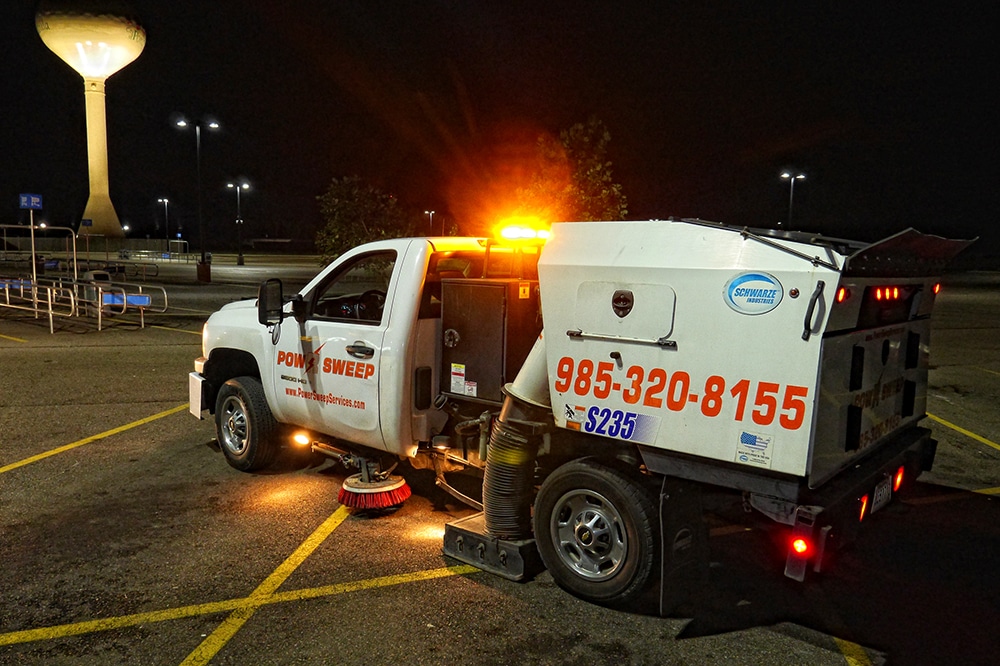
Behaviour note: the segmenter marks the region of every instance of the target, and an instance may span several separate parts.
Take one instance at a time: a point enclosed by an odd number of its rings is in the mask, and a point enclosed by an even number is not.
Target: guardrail
[[[0,306],[6,308],[34,312],[37,319],[43,313],[47,315],[50,329],[50,334],[54,334],[54,317],[73,317],[78,313],[76,296],[72,289],[55,285],[47,285],[35,284],[28,278],[0,278],[0,292],[2,299]]]
[[[36,318],[44,314],[49,318],[50,334],[54,332],[54,317],[96,317],[98,330],[103,330],[104,317],[119,316],[131,312],[138,312],[141,329],[145,327],[144,316],[146,312],[163,313],[168,309],[167,293],[163,287],[133,283],[89,280],[74,280],[62,278],[41,278],[34,282],[29,278],[18,277],[12,278],[0,277],[0,307],[34,312]]]

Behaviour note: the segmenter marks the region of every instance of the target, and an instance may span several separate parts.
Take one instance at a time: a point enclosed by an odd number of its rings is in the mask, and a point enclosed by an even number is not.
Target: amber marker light
[[[311,444],[312,439],[309,434],[303,431],[297,431],[292,437],[292,441],[296,444],[300,446],[307,446]]]

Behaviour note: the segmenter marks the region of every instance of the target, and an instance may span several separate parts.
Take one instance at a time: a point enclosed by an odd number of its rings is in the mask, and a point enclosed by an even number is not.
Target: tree
[[[611,163],[607,158],[607,148],[612,136],[604,124],[594,116],[585,123],[578,123],[560,133],[559,141],[548,135],[540,136],[537,142],[537,164],[529,186],[519,190],[517,199],[521,213],[532,213],[554,221],[621,220],[627,215],[627,201],[620,184],[613,181]]]
[[[346,251],[358,245],[379,239],[405,237],[414,234],[414,218],[404,210],[395,197],[365,183],[359,177],[351,176],[333,180],[325,193],[318,197],[320,212],[325,221],[324,225],[317,234],[317,247],[322,254],[324,263],[331,261]]]

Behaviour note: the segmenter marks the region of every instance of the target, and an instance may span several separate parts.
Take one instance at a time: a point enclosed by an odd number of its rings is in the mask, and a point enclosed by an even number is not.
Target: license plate
[[[892,495],[892,478],[888,477],[879,482],[875,489],[872,504],[871,513],[875,512],[887,505],[891,499]]]

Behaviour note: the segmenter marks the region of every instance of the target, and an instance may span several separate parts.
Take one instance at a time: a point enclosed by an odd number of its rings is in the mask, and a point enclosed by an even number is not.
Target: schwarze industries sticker
[[[765,314],[776,308],[782,299],[784,291],[781,283],[774,277],[766,273],[758,272],[745,272],[734,277],[725,285],[724,298],[728,306],[740,314],[753,315]]]

